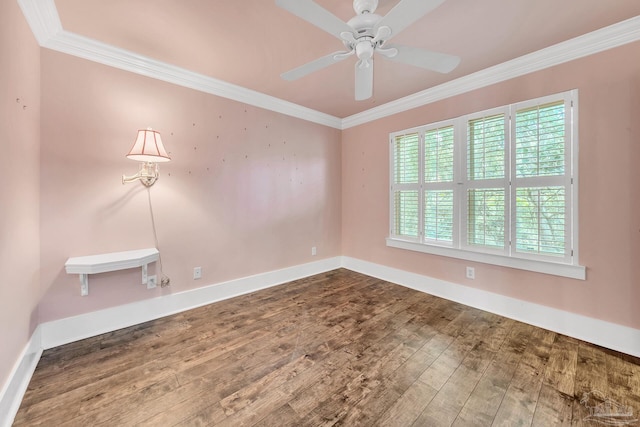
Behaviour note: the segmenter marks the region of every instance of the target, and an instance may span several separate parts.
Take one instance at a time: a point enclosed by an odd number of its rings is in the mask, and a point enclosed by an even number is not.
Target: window
[[[397,133],[390,134],[391,183],[390,208],[390,235],[387,241],[390,246],[584,279],[584,268],[577,263],[577,90],[501,107]]]

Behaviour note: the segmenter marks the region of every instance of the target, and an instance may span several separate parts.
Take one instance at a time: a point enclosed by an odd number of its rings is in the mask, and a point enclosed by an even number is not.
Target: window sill
[[[571,278],[581,280],[586,280],[586,267],[583,266],[535,260],[516,258],[493,254],[480,253],[451,248],[427,245],[387,237],[386,242],[387,246],[402,249],[415,251],[442,256],[489,264],[547,274]]]

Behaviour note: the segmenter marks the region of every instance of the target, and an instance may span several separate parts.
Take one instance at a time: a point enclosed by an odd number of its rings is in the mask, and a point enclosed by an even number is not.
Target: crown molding
[[[40,46],[44,46],[48,40],[53,38],[62,31],[62,27],[55,4],[53,0],[18,0],[18,3],[34,35]]]
[[[17,0],[40,46],[127,71],[214,95],[330,127],[343,130],[396,114],[454,96],[557,65],[640,40],[640,16],[635,17],[474,73],[350,116],[343,119],[274,97],[147,57],[63,30],[55,5],[54,0]]]
[[[346,129],[412,109],[454,96],[567,62],[640,40],[640,15],[621,22],[514,59],[434,87],[399,99],[342,119],[342,128]]]

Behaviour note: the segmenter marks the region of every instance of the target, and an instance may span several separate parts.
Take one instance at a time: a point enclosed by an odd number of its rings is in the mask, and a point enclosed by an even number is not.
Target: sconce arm
[[[158,171],[158,166],[156,163],[148,162],[140,162],[140,169],[138,173],[134,175],[128,176],[123,174],[122,180],[123,185],[129,182],[140,180],[142,184],[148,187],[152,186],[157,180],[159,176]]]

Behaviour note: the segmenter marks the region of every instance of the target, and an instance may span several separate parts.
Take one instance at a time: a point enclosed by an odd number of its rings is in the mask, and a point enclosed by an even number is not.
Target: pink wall
[[[37,306],[39,299],[39,181],[40,58],[40,50],[16,2],[12,1],[0,1],[0,169],[2,176],[0,185],[0,390],[7,379],[38,323]]]
[[[637,164],[640,156],[640,42],[626,46],[458,96],[344,131],[342,148],[343,180],[342,251],[344,255],[429,276],[616,323],[640,328],[640,192],[640,169]],[[587,281],[581,281],[493,266],[385,247],[389,224],[389,198],[388,133],[510,103],[568,90],[579,88],[579,160],[580,264],[587,266]],[[465,265],[475,266],[476,280],[465,279]]]
[[[340,131],[43,49],[42,55],[42,145],[41,192],[42,286],[45,294],[40,307],[40,322],[44,322],[73,315],[341,255],[341,156]],[[135,174],[138,164],[125,158],[138,129],[149,126],[160,131],[173,161],[160,165],[161,179],[150,189],[165,273],[172,278],[171,288],[150,290],[140,284],[139,269],[90,276],[90,296],[80,297],[78,277],[65,274],[64,265],[67,257],[154,247],[146,189],[139,183],[121,185],[121,174]],[[195,266],[203,267],[203,279],[194,282],[191,275]],[[311,256],[311,246],[317,246],[317,256]]]

